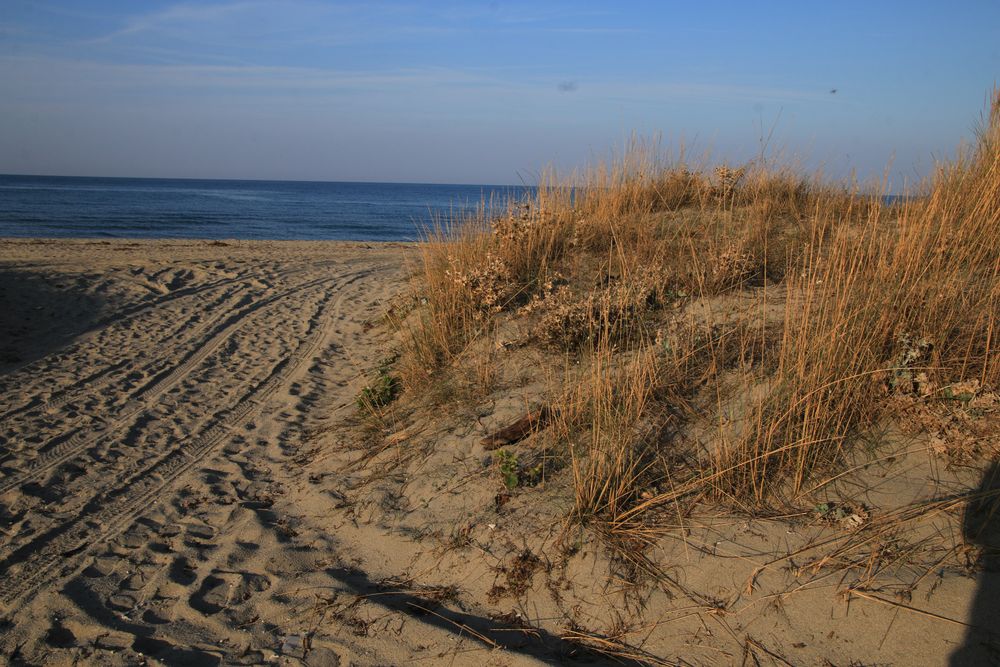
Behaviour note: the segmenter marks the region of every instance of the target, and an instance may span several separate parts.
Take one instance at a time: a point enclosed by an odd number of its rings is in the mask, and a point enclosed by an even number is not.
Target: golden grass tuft
[[[488,220],[485,205],[478,214],[437,227],[423,242],[415,286],[423,305],[403,327],[405,351],[399,367],[404,389],[412,392],[440,380],[475,342],[495,338],[499,327],[520,328],[524,345],[538,347],[550,366],[535,373],[556,373],[563,385],[546,399],[554,405],[549,435],[568,458],[574,492],[574,517],[640,535],[670,506],[686,498],[706,498],[748,509],[800,496],[833,466],[841,465],[868,428],[891,416],[892,397],[920,386],[924,397],[969,380],[993,389],[1000,385],[1000,355],[996,355],[1000,291],[1000,103],[998,96],[985,119],[975,148],[944,165],[912,195],[893,205],[876,189],[864,191],[852,183],[833,184],[760,162],[711,170],[659,159],[641,145],[617,161],[564,182],[549,173],[529,199],[509,202],[504,215]],[[504,354],[488,344],[490,364],[504,364]]]

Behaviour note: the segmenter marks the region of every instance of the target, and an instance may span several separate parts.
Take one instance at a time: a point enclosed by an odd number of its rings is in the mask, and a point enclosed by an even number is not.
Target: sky
[[[854,170],[863,181],[887,175],[894,192],[932,171],[933,164],[972,140],[990,91],[1000,78],[1000,2],[993,0],[942,2],[696,2],[481,1],[450,2],[327,2],[315,0],[232,0],[217,2],[2,0],[0,4],[0,173],[71,175],[500,184],[535,183],[541,170],[552,166],[564,174],[614,155],[634,136],[657,142],[666,155],[684,153],[691,162],[740,162],[761,156],[842,179]]]

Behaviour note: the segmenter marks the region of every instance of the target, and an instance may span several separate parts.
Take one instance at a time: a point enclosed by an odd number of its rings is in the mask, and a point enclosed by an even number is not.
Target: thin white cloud
[[[124,27],[111,33],[91,40],[92,43],[105,43],[113,41],[117,38],[140,33],[157,31],[170,27],[186,24],[211,22],[253,9],[268,5],[257,1],[248,1],[214,5],[197,5],[181,4],[172,6],[158,12],[133,17],[127,20]]]
[[[486,74],[445,68],[417,68],[380,71],[358,71],[300,67],[217,65],[158,65],[114,64],[29,57],[0,57],[0,83],[15,94],[65,95],[85,91],[91,94],[112,91],[157,91],[165,94],[191,88],[267,91],[305,90],[335,92],[341,90],[389,90],[404,87],[420,88],[481,86],[499,82]]]
[[[183,97],[189,91],[206,91],[210,94],[230,94],[242,91],[255,94],[309,94],[313,95],[418,92],[423,98],[438,92],[476,89],[541,103],[545,96],[558,91],[568,81],[577,82],[575,75],[559,72],[476,68],[418,67],[378,70],[360,70],[303,67],[212,64],[122,64],[35,57],[0,56],[0,85],[15,98],[70,99],[76,96],[92,98],[99,94],[119,93],[133,96],[142,93]],[[576,92],[596,102],[605,101],[640,106],[668,103],[675,100],[762,101],[825,103],[835,102],[826,90],[815,91],[757,85],[691,81],[662,81],[634,82],[588,78],[587,85]]]
[[[538,31],[554,33],[571,34],[595,35],[604,34],[612,35],[619,34],[639,34],[647,31],[635,28],[590,27],[545,27],[537,29]]]

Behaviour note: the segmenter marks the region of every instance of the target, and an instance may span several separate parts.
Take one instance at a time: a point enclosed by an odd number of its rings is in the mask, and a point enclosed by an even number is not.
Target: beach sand
[[[336,537],[323,528],[326,506],[299,499],[298,489],[310,486],[308,475],[296,462],[312,419],[323,422],[353,402],[359,373],[377,348],[365,333],[366,322],[401,285],[407,248],[398,244],[157,241],[0,241],[0,440],[4,452],[0,472],[0,600],[6,620],[1,647],[7,658],[48,664],[54,653],[104,664],[132,663],[140,652],[170,663],[215,664],[223,657],[253,656],[257,644],[293,654],[308,628],[310,609],[300,607],[321,589],[300,591],[299,572],[319,568],[317,557],[335,563]],[[311,516],[309,529],[279,508],[290,496],[298,515]]]
[[[975,660],[990,654],[984,639],[967,640],[970,609],[987,620],[999,601],[972,577],[929,572],[913,585],[892,585],[847,596],[809,547],[838,529],[821,523],[716,516],[693,518],[655,549],[664,579],[641,588],[619,578],[622,569],[585,530],[566,529],[566,498],[541,505],[534,489],[505,499],[480,439],[524,410],[517,392],[481,415],[414,421],[360,444],[361,426],[348,427],[364,378],[395,345],[382,316],[405,288],[411,247],[403,244],[316,242],[0,240],[0,662],[29,664],[167,664],[448,665],[613,664],[721,664],[942,664],[964,643]],[[894,469],[875,466],[869,505],[897,507],[960,480],[902,451]],[[581,648],[620,641],[636,648],[634,659],[612,659]],[[948,516],[923,532],[955,541],[962,517]],[[863,557],[865,544],[841,557]],[[884,535],[885,548],[904,548]]]

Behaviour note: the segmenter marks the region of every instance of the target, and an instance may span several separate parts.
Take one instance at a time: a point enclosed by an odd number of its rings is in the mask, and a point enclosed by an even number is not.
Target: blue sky
[[[855,170],[865,179],[889,172],[895,189],[929,171],[935,159],[951,156],[960,142],[971,140],[988,92],[1000,76],[1000,4],[994,0],[958,2],[504,2],[349,2],[235,0],[212,3],[2,0],[0,15],[0,173],[476,183],[534,183],[541,168],[551,164],[564,171],[605,157],[631,135],[658,136],[667,151],[683,144],[692,158],[740,161],[757,155],[761,136],[775,127],[769,151],[836,178]]]

